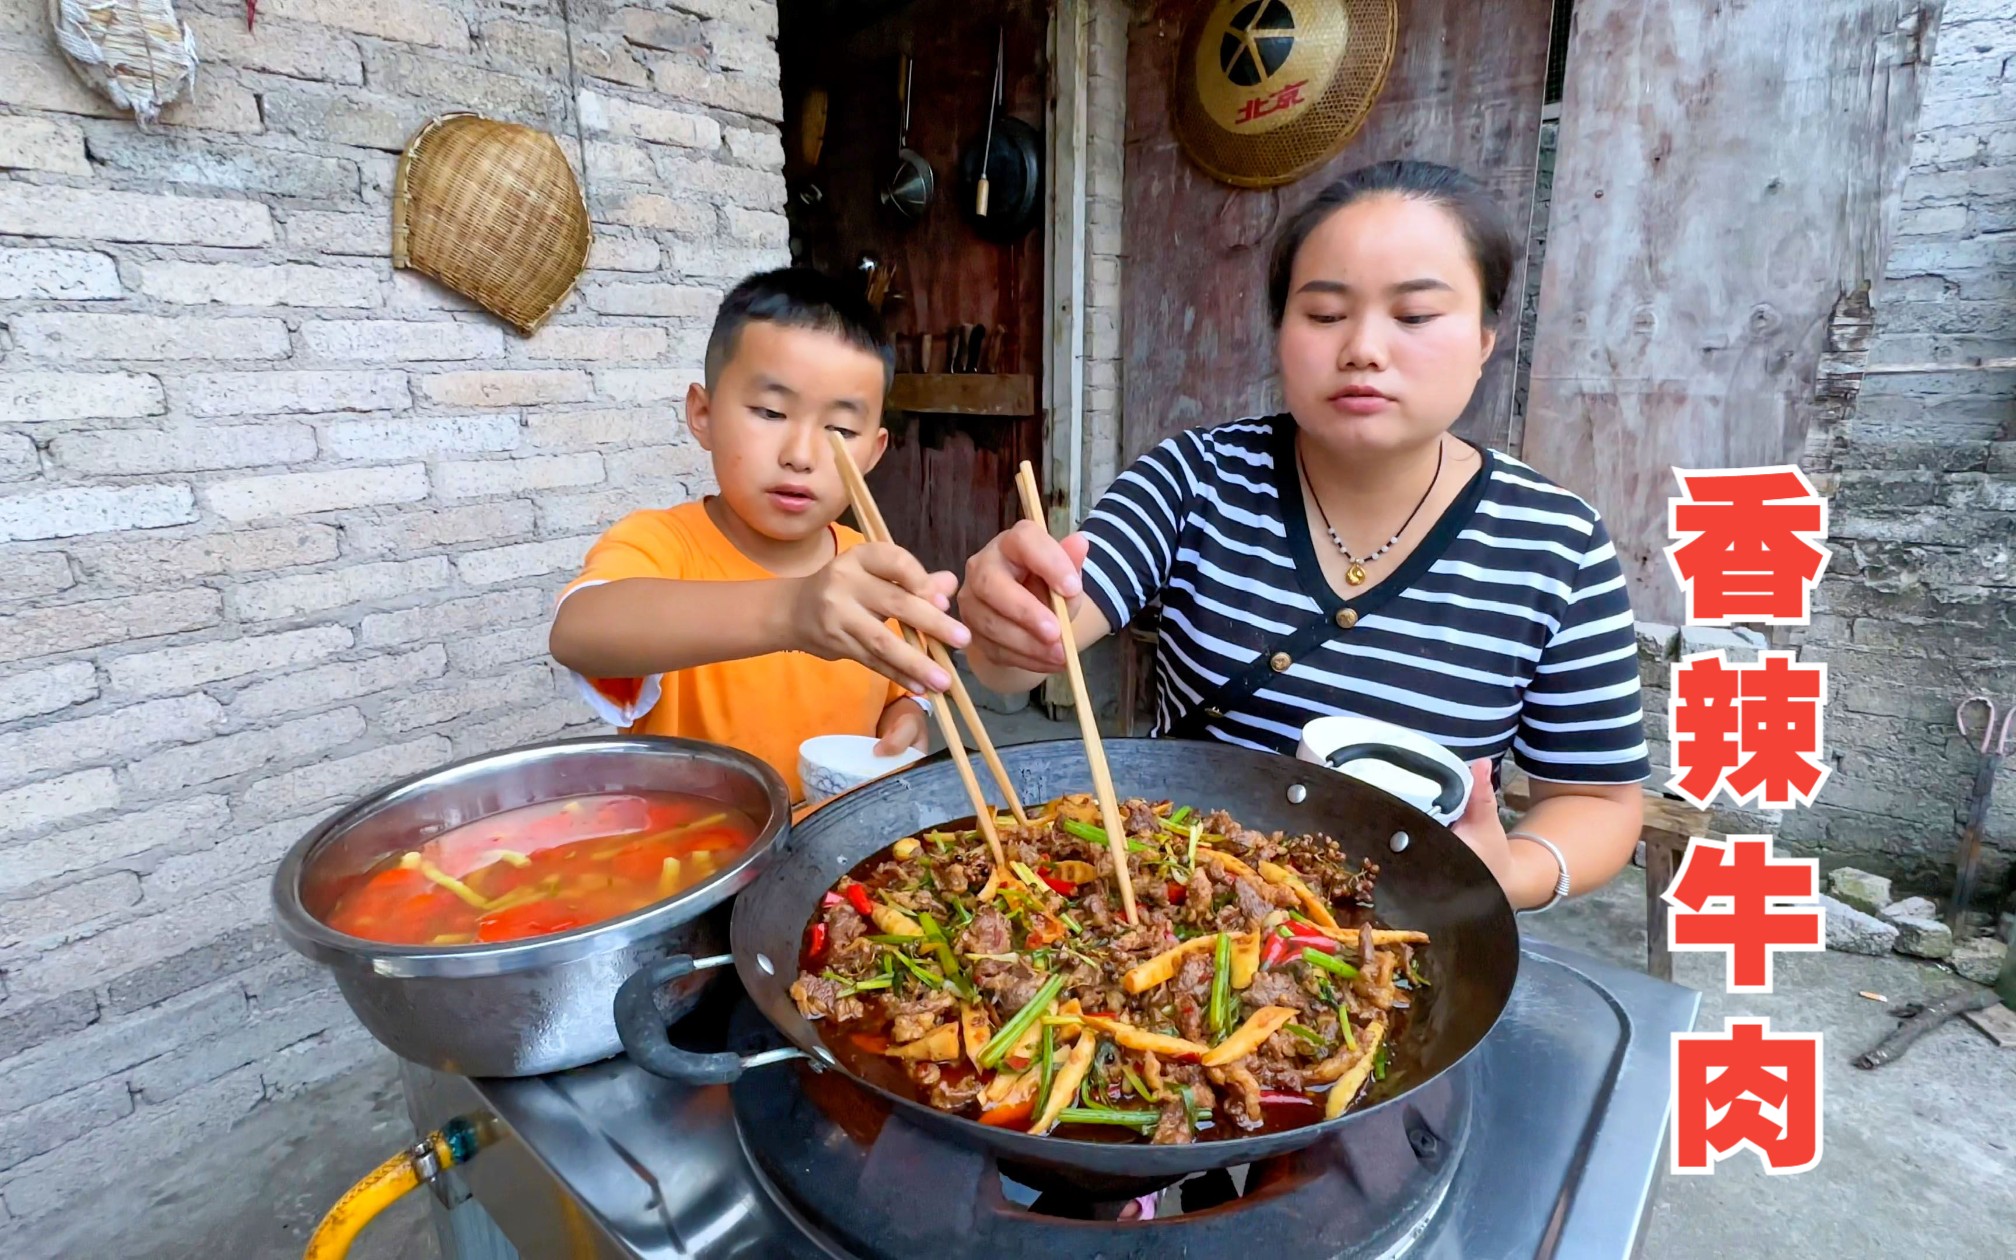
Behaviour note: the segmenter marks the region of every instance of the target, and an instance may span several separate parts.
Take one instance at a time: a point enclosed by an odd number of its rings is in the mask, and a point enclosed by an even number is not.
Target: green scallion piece
[[[979,1065],[983,1068],[995,1068],[1055,999],[1065,983],[1064,975],[1058,974],[1050,977],[1031,1000],[1008,1021],[982,1049],[979,1056]]]
[[[1358,1050],[1358,1045],[1348,1012],[1340,1007],[1338,1011],[1338,1016],[1343,1039],[1347,1047],[1354,1052]]]
[[[1084,841],[1099,845],[1108,844],[1108,836],[1103,828],[1074,819],[1064,819],[1057,825],[1067,834]]]
[[[1159,1122],[1160,1112],[1147,1110],[1127,1110],[1104,1107],[1065,1107],[1059,1117],[1059,1124],[1099,1124],[1131,1128],[1143,1134],[1151,1133]]]
[[[1035,1096],[1036,1106],[1040,1109],[1046,1105],[1054,1077],[1055,1067],[1055,1034],[1054,1027],[1046,1023],[1043,1029],[1041,1041],[1039,1086]]]
[[[1233,1014],[1231,982],[1231,968],[1233,948],[1232,935],[1221,931],[1215,948],[1214,971],[1209,1009],[1210,1023],[1214,1038],[1221,1039],[1230,1032]]]
[[[1172,812],[1168,820],[1173,824],[1181,825],[1187,821],[1195,811],[1192,807],[1186,805]]]
[[[1375,1079],[1382,1081],[1387,1077],[1387,1046],[1382,1043],[1375,1055],[1373,1066],[1373,1072]]]
[[[1320,968],[1345,979],[1355,979],[1359,973],[1358,967],[1340,960],[1329,954],[1315,949],[1305,948],[1300,951],[1300,960]]]
[[[1123,1077],[1135,1094],[1145,1101],[1154,1102],[1154,1095],[1130,1065],[1123,1062],[1121,1066]]]
[[[1197,1131],[1200,1117],[1199,1109],[1196,1104],[1193,1086],[1187,1084],[1180,1087],[1179,1091],[1188,1123],[1193,1134]]]
[[[1301,1024],[1292,1022],[1284,1025],[1284,1030],[1297,1037],[1306,1043],[1319,1048],[1326,1044],[1320,1034]]]
[[[1201,826],[1193,825],[1190,829],[1189,841],[1186,853],[1185,865],[1194,871],[1196,860],[1196,852],[1201,836]]]

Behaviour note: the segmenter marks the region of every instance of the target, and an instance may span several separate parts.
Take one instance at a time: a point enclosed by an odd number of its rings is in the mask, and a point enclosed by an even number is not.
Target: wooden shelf
[[[887,402],[890,409],[930,414],[1008,417],[1022,417],[1035,414],[1034,376],[1026,374],[909,374],[896,374]]]

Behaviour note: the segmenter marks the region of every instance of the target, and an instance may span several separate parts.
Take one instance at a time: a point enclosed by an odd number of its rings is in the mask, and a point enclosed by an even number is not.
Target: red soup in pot
[[[738,859],[755,837],[757,826],[743,813],[710,799],[669,792],[640,791],[583,796],[525,806],[453,828],[387,860],[343,894],[325,920],[331,928],[359,938],[400,945],[455,945],[512,941],[567,931],[628,914],[702,882]]]

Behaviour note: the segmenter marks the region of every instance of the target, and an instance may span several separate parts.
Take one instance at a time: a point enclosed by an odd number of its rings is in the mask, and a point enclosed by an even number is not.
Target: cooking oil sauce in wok
[[[902,1062],[882,1055],[857,1042],[856,1037],[886,1037],[894,1019],[883,1002],[870,1001],[867,1016],[835,1028],[826,1020],[813,1021],[822,1041],[842,1068],[856,1077],[900,1097],[928,1106],[927,1091],[914,1081]],[[1407,1033],[1411,1019],[1428,1019],[1435,975],[1432,947],[1414,955],[1415,970],[1429,985],[1404,991],[1409,1007],[1396,1007],[1388,1013],[1388,1068],[1383,1079],[1367,1078],[1353,1111],[1407,1090],[1412,1056],[1407,1051]],[[1213,1085],[1220,1097],[1217,1109],[1196,1136],[1196,1141],[1232,1140],[1302,1127],[1322,1121],[1326,1094],[1311,1094],[1311,1104],[1262,1105],[1262,1124],[1247,1129],[1226,1118],[1229,1090]],[[897,863],[893,842],[857,863],[844,877],[876,891],[889,886]],[[1059,1123],[1051,1134],[1073,1140],[1146,1145],[1147,1138],[1121,1126]],[[824,919],[821,905],[801,933],[799,973],[820,971],[813,949],[813,928]],[[1382,927],[1373,911],[1347,905],[1334,910],[1340,927],[1350,931],[1366,923]],[[972,1076],[976,1070],[963,1055],[958,1061],[937,1064],[945,1080],[956,1083]],[[919,832],[967,833],[975,830],[978,821],[969,815]],[[1123,1100],[1100,1100],[1106,1105],[1128,1109],[1160,1107],[1130,1094]],[[977,1122],[981,1110],[977,1102],[949,1114]],[[1117,889],[1109,894],[1119,921]],[[1060,1067],[1064,1052],[1061,1046],[1056,1054]]]

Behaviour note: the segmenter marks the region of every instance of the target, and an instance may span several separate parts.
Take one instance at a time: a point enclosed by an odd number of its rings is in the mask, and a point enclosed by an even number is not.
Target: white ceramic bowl
[[[1446,748],[1404,727],[1373,719],[1351,716],[1333,716],[1314,720],[1304,726],[1297,759],[1333,768],[1407,801],[1447,826],[1462,816],[1471,795],[1472,780],[1468,765]],[[1340,763],[1336,754],[1353,747],[1367,750]],[[1390,750],[1393,760],[1379,760],[1374,749]]]
[[[890,756],[876,756],[873,750],[877,740],[871,736],[829,735],[806,740],[799,748],[798,769],[806,804],[814,804],[838,795],[871,780],[904,768],[922,757],[922,752],[912,749]]]

